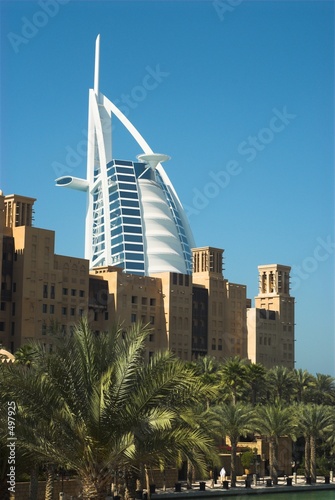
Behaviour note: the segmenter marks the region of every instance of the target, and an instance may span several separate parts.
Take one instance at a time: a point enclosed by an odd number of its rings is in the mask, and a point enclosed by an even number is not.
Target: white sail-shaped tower
[[[108,265],[121,266],[125,272],[146,275],[167,271],[191,274],[192,268],[191,248],[195,246],[191,230],[182,205],[161,163],[169,159],[167,155],[155,154],[148,144],[126,117],[110,100],[99,91],[100,35],[96,39],[94,82],[94,88],[89,90],[88,146],[87,165],[87,179],[66,176],[56,179],[56,186],[68,187],[86,192],[87,204],[85,239],[85,257],[89,260],[91,268]],[[133,136],[144,153],[137,156],[137,161],[129,161],[112,159],[112,115],[116,116]]]

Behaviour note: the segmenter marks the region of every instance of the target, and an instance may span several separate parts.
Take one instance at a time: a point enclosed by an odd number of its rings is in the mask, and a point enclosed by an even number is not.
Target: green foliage
[[[252,464],[253,464],[254,458],[254,454],[252,450],[250,449],[241,454],[241,463],[245,469],[249,469]]]
[[[194,410],[205,397],[211,397],[212,389],[204,384],[196,375],[195,371],[169,352],[158,352],[146,363],[144,356],[146,339],[148,332],[137,324],[123,334],[121,328],[95,336],[84,320],[75,330],[73,336],[59,342],[54,353],[46,353],[42,345],[35,343],[33,360],[28,364],[7,364],[0,371],[2,409],[8,399],[14,399],[17,405],[16,424],[17,446],[35,455],[39,460],[74,470],[81,479],[85,496],[94,499],[104,498],[107,484],[111,482],[111,471],[116,469],[137,470],[141,464],[163,468],[165,464],[180,464],[185,457],[201,472],[205,472],[208,459],[213,459],[213,442],[205,426],[200,425],[204,418]]]

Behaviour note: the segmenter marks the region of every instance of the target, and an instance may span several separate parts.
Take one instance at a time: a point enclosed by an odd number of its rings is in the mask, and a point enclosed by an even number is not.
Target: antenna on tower
[[[94,78],[94,91],[97,97],[99,98],[99,75],[100,55],[100,34],[99,34],[96,39],[95,52],[95,59]]]

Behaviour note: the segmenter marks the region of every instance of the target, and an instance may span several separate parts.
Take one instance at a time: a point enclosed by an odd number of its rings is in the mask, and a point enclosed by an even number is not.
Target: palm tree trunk
[[[38,465],[34,464],[31,469],[30,472],[30,476],[29,495],[29,500],[36,500],[38,497]]]
[[[306,478],[311,476],[311,472],[310,453],[310,438],[311,437],[307,436],[305,438],[305,476]]]
[[[47,477],[45,491],[45,500],[53,500],[54,494],[54,486],[55,472],[55,468],[54,464],[48,464],[47,467]]]
[[[150,481],[148,468],[145,464],[144,468],[145,474],[146,485],[147,495],[148,500],[152,499],[151,498],[150,487]]]
[[[82,489],[82,496],[83,500],[105,500],[106,494],[106,488],[104,479],[99,485],[97,481],[93,481],[91,476],[81,477]]]
[[[193,472],[193,468],[191,463],[189,459],[187,459],[187,489],[192,489]]]
[[[277,461],[277,445],[276,443],[272,438],[269,443],[269,459],[270,475],[274,485],[278,485]]]
[[[310,439],[310,467],[311,475],[310,473],[312,483],[316,483],[316,441],[315,436],[311,436]]]
[[[236,441],[232,441],[231,444],[231,487],[235,487],[236,485],[236,455],[237,443]]]
[[[131,469],[127,469],[125,473],[125,483],[126,487],[125,492],[125,500],[127,500],[134,499],[136,495],[136,476],[133,470]]]

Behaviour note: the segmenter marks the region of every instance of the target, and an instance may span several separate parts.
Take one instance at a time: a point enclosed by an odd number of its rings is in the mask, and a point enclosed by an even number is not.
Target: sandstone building
[[[124,329],[139,321],[150,326],[151,332],[147,341],[147,356],[160,349],[169,348],[182,359],[191,360],[207,354],[221,360],[237,355],[255,362],[260,362],[269,367],[282,364],[290,368],[294,368],[294,299],[289,292],[289,267],[280,265],[260,266],[260,289],[253,309],[247,295],[246,285],[231,282],[222,274],[223,249],[205,247],[192,249],[193,263],[192,274],[172,272],[163,272],[145,276],[127,273],[122,267],[104,266],[89,269],[89,260],[54,254],[55,231],[33,227],[34,198],[17,195],[4,196],[1,192],[0,205],[1,298],[0,303],[0,344],[12,353],[30,339],[37,339],[43,342],[48,350],[52,349],[55,335],[68,335],[81,317],[87,316],[93,331],[107,330],[115,323],[121,324]]]

